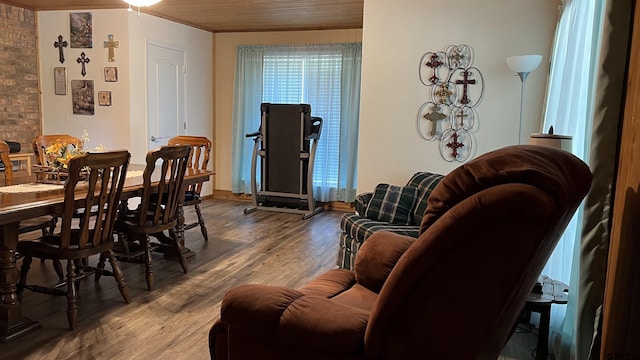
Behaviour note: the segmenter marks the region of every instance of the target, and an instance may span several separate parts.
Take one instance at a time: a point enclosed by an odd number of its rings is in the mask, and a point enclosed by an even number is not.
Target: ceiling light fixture
[[[138,16],[140,16],[140,8],[153,5],[161,1],[162,0],[125,0],[123,1],[129,4],[129,6],[128,10],[132,12],[132,6],[134,6],[138,7]]]

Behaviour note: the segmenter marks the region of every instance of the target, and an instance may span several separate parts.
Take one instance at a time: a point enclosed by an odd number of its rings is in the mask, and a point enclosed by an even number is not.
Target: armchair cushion
[[[408,225],[411,221],[411,213],[417,197],[417,188],[410,186],[397,186],[386,184],[377,185],[372,198],[365,213],[365,217],[373,220],[386,222],[401,225]]]
[[[354,268],[355,278],[359,284],[376,293],[379,293],[387,278],[400,257],[416,240],[414,237],[398,234],[387,231],[380,231],[373,234],[362,246],[356,257]]]
[[[312,352],[344,354],[357,354],[363,351],[364,334],[368,320],[369,311],[341,303],[322,296],[306,295],[301,291],[279,287],[252,284],[239,286],[230,290],[224,297],[221,310],[221,321],[231,328],[241,330],[244,336],[250,336]],[[228,336],[233,337],[232,330]]]

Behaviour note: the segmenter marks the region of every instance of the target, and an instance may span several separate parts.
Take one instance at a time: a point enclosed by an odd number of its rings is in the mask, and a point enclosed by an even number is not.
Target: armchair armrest
[[[320,296],[306,295],[297,290],[281,287],[250,284],[234,287],[225,295],[221,307],[221,321],[229,326],[231,335],[233,328],[238,328],[243,332],[263,339],[311,351],[326,353],[354,354],[363,352],[364,336],[369,316],[368,312]]]
[[[363,216],[366,212],[366,210],[370,201],[373,196],[373,192],[366,192],[364,193],[358,194],[355,199],[355,205],[354,203],[355,210],[358,215]]]
[[[357,282],[374,292],[378,293],[384,284],[388,276],[401,256],[417,239],[412,237],[394,233],[387,231],[378,231],[369,237],[363,244],[356,256],[354,270]]]

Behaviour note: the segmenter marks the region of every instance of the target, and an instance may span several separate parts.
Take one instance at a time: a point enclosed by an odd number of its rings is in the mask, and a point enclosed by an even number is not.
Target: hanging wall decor
[[[64,48],[68,46],[68,42],[65,40],[63,40],[63,36],[59,34],[58,39],[58,41],[54,42],[54,48],[58,48],[59,56],[59,61],[62,65],[63,64],[65,60],[64,53]]]
[[[95,115],[94,90],[94,80],[71,80],[72,104],[74,115]]]
[[[119,46],[119,41],[115,41],[114,39],[114,35],[112,34],[108,34],[108,40],[104,42],[104,48],[108,48],[108,62],[115,62],[115,49],[120,47]]]
[[[425,53],[420,60],[419,71],[420,82],[429,88],[427,101],[420,107],[417,118],[417,129],[420,136],[424,139],[430,141],[438,141],[440,154],[448,162],[463,162],[469,159],[475,150],[473,133],[477,128],[478,115],[476,109],[482,98],[484,90],[484,83],[481,72],[473,64],[474,59],[472,47],[465,45],[451,45],[443,51]]]
[[[90,59],[86,56],[85,52],[82,52],[80,56],[80,57],[77,58],[77,63],[81,64],[81,75],[84,77],[86,74],[86,64],[90,62]]]
[[[92,27],[92,13],[70,13],[70,48],[93,48]]]

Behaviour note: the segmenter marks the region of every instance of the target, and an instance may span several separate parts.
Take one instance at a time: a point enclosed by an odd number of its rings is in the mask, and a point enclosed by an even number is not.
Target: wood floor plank
[[[340,212],[322,212],[307,220],[302,220],[302,215],[260,211],[244,215],[243,210],[249,203],[229,200],[211,199],[203,202],[201,207],[209,234],[209,242],[204,242],[198,228],[185,232],[186,245],[197,254],[189,263],[189,273],[184,274],[177,262],[163,259],[161,254],[153,254],[155,285],[154,291],[147,291],[143,264],[120,262],[132,299],[130,304],[124,304],[113,278],[104,277],[97,283],[91,278],[83,279],[79,294],[78,328],[72,331],[67,328],[65,299],[25,291],[22,307],[23,315],[40,322],[42,328],[16,341],[0,345],[0,359],[186,359],[193,360],[208,359],[208,330],[219,316],[221,299],[228,289],[238,284],[255,283],[299,287],[314,277],[334,267],[338,248]],[[34,259],[28,282],[51,284],[57,279],[50,262],[41,263]],[[535,338],[518,340],[518,344],[525,344],[523,351],[516,343],[502,359],[530,359],[531,346],[526,341],[535,344]],[[187,207],[185,214],[188,222],[195,217],[195,212]],[[461,337],[466,336],[461,328]]]

